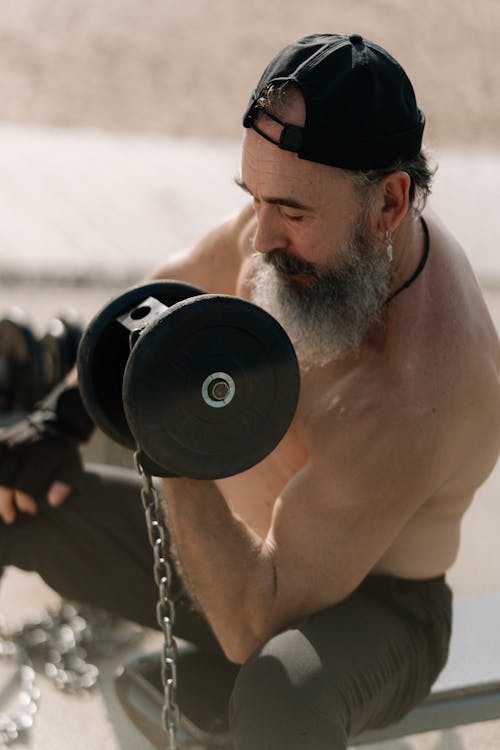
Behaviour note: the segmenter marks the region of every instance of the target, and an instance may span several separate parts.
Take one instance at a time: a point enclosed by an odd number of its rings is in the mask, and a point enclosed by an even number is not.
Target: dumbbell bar
[[[274,318],[252,303],[227,295],[211,295],[196,287],[173,281],[159,281],[131,288],[113,300],[91,322],[83,336],[78,354],[78,365],[80,388],[85,405],[96,423],[107,435],[124,446],[141,449],[141,461],[153,474],[187,476],[198,479],[220,478],[242,472],[260,461],[273,450],[287,430],[295,412],[299,393],[299,368],[293,347],[286,333]]]
[[[83,330],[76,316],[71,313],[55,316],[49,320],[44,334],[39,341],[25,313],[18,308],[12,308],[0,320],[0,413],[7,414],[30,411],[36,402],[52,389],[68,373],[75,363],[78,346]]]

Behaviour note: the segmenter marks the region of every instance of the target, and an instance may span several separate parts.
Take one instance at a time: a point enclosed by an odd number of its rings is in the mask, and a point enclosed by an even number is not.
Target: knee
[[[300,631],[293,630],[284,632],[273,638],[251,656],[241,669],[236,680],[230,704],[230,724],[236,750],[340,750],[347,747],[347,733],[344,707],[339,696],[326,685],[317,653]]]

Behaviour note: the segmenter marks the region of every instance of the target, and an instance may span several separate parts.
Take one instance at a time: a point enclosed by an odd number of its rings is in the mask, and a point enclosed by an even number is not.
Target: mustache
[[[307,275],[313,277],[317,277],[317,271],[314,265],[304,260],[291,255],[285,251],[278,248],[267,253],[263,258],[265,263],[271,265],[278,271],[284,274],[292,276],[297,275]]]

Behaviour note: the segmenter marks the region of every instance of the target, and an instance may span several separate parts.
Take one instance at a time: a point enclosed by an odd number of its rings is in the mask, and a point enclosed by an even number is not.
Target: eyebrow
[[[280,205],[299,210],[311,211],[313,207],[286,196],[281,197],[268,197],[263,198],[264,202],[274,205]],[[235,177],[234,181],[236,185],[249,195],[253,197],[253,194],[243,180],[239,177]]]

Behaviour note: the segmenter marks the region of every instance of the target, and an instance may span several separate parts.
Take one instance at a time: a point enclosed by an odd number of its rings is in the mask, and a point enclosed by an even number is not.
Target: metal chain
[[[162,723],[168,738],[167,750],[178,750],[177,736],[181,712],[176,702],[178,649],[173,634],[175,619],[175,605],[171,596],[172,576],[172,568],[168,559],[168,543],[162,513],[160,496],[155,487],[152,478],[143,468],[140,461],[140,454],[138,450],[134,455],[135,466],[142,480],[141,498],[145,514],[149,540],[153,550],[154,564],[154,578],[159,590],[159,597],[157,605],[157,619],[164,636],[161,669],[164,694],[164,702],[162,714]]]
[[[57,689],[69,693],[76,693],[90,690],[97,684],[99,677],[99,668],[88,659],[110,655],[120,648],[136,642],[142,633],[142,629],[127,623],[124,627],[119,625],[120,621],[107,612],[91,606],[76,605],[64,600],[57,610],[44,610],[40,616],[24,624],[20,630],[12,634],[11,638],[29,653],[33,659],[44,662],[44,673],[53,683]]]
[[[57,609],[44,611],[37,617],[27,622],[18,630],[8,633],[3,625],[0,626],[0,659],[5,660],[16,660],[19,685],[17,698],[20,708],[10,715],[0,712],[0,745],[10,744],[24,731],[33,727],[40,692],[35,683],[34,662],[43,664],[43,671],[56,688],[66,693],[76,694],[92,690],[98,682],[100,669],[88,659],[100,656],[109,656],[118,649],[136,642],[142,635],[142,628],[121,621],[104,611],[93,607],[63,601]]]
[[[58,612],[44,611],[38,618],[27,623],[16,633],[12,637],[32,655],[44,663],[44,672],[58,690],[70,693],[76,693],[82,690],[90,690],[96,685],[99,673],[98,667],[86,660],[88,655],[83,643],[90,641],[92,628],[84,617],[71,605],[64,602]]]
[[[39,702],[40,692],[35,682],[35,675],[30,658],[23,648],[6,636],[5,629],[2,621],[0,628],[0,661],[15,661],[17,665],[17,673],[19,684],[19,688],[17,696],[17,705],[11,713],[0,712],[0,745],[7,745],[13,743],[24,732],[30,729],[33,725]]]

